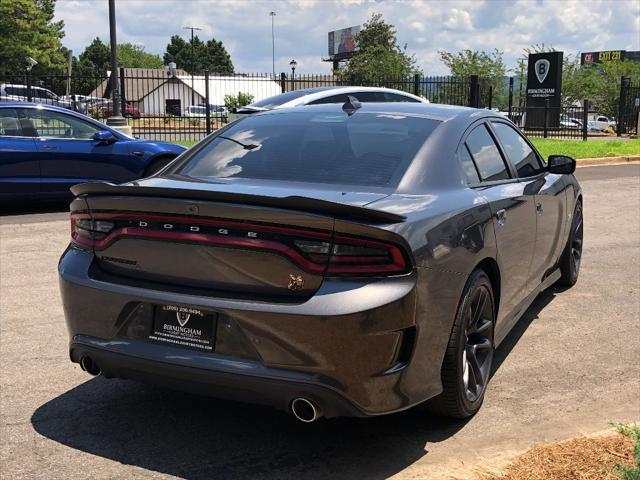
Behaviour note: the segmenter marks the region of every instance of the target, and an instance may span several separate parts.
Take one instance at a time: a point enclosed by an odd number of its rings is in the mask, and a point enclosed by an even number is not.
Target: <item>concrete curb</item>
[[[602,166],[609,165],[632,164],[640,163],[640,156],[636,155],[630,156],[607,157],[595,158],[589,158],[577,159],[577,168],[583,167]]]

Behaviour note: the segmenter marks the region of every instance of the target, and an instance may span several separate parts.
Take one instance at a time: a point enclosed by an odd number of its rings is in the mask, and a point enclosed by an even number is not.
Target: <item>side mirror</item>
[[[576,163],[575,159],[567,156],[561,155],[552,155],[548,157],[548,164],[547,169],[550,173],[559,174],[571,174],[575,172],[576,167]]]
[[[111,143],[116,141],[117,139],[113,134],[113,133],[107,130],[100,130],[95,133],[92,137],[92,139],[98,142],[103,143]]]

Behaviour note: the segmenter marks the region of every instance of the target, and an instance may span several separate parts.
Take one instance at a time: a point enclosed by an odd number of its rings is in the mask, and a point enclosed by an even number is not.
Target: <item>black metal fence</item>
[[[396,89],[424,97],[433,103],[467,106],[478,108],[492,108],[497,105],[530,137],[586,139],[589,134],[588,107],[584,105],[577,107],[526,107],[514,105],[513,77],[508,87],[495,92],[491,84],[475,75],[467,78],[413,75],[408,77],[368,77],[296,74],[241,74],[225,76],[204,72],[200,75],[192,75],[180,70],[120,68],[117,101],[135,137],[170,141],[195,142],[233,119],[233,106],[249,103],[294,90],[316,87],[347,86],[376,86]],[[36,77],[24,74],[0,79],[0,101],[29,101],[63,106],[91,116],[103,122],[114,112],[113,83],[109,76],[70,76],[60,75]],[[623,78],[621,83],[618,134],[635,132],[640,85]]]
[[[588,102],[585,101],[582,107],[552,107],[548,105],[541,107],[511,107],[507,113],[508,118],[516,124],[529,137],[569,139],[579,139],[586,140],[589,133],[589,111]]]
[[[635,133],[638,136],[638,121],[640,113],[640,80],[632,81],[632,79],[623,76],[621,79],[619,103],[618,107],[617,130],[618,135]]]

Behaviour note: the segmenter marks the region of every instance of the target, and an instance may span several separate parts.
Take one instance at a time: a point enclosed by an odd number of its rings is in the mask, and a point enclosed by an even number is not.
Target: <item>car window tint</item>
[[[18,119],[17,113],[16,109],[2,108],[0,110],[0,136],[23,136],[22,128]]]
[[[347,102],[347,94],[341,94],[339,95],[334,95],[309,102],[309,105],[330,104],[337,103],[341,104]],[[358,98],[355,94],[356,98]],[[363,101],[365,100],[360,100]]]
[[[518,177],[528,177],[536,175],[542,172],[542,167],[535,152],[521,135],[513,128],[507,124],[499,122],[493,124],[494,129],[499,140],[504,149],[507,156],[516,169]]]
[[[403,102],[420,103],[420,101],[414,98],[396,93],[388,92],[383,92],[384,102]]]
[[[439,125],[440,121],[396,114],[392,115],[362,112],[350,117],[342,113],[297,112],[288,114],[274,114],[248,117],[229,127],[222,136],[227,138],[215,137],[184,164],[176,165],[176,173],[193,177],[244,178],[303,182],[390,187],[396,185],[431,132]]]
[[[28,110],[27,114],[39,137],[61,138],[74,139],[90,139],[99,128],[89,123],[75,117],[58,112],[43,110]]]
[[[466,182],[470,184],[476,183],[480,182],[480,178],[472,158],[470,154],[466,145],[462,145],[459,152],[459,157],[465,177]]]
[[[509,174],[501,154],[496,144],[490,134],[485,125],[480,125],[473,130],[467,138],[466,143],[473,158],[483,181],[491,181],[502,180],[510,178]]]

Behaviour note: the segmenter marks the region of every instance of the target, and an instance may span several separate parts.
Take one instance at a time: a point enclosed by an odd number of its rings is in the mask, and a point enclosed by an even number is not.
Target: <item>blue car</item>
[[[71,196],[70,187],[79,183],[98,181],[120,183],[148,176],[158,171],[185,150],[183,146],[162,142],[133,139],[89,117],[60,107],[26,103],[1,103],[0,108],[0,202],[5,203],[10,200],[39,199],[63,199]]]

